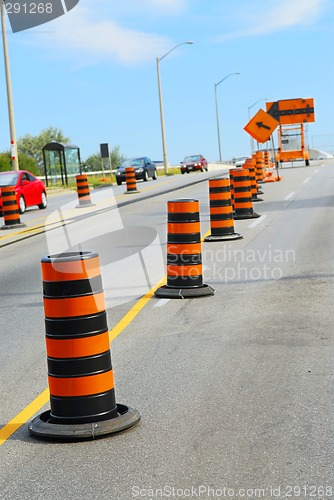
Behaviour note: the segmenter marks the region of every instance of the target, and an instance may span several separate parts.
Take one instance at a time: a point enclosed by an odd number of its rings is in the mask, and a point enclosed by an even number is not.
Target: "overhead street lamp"
[[[164,171],[167,176],[168,170],[168,165],[167,152],[165,134],[164,115],[163,111],[162,94],[161,86],[160,71],[160,61],[170,54],[174,50],[181,45],[186,44],[193,44],[193,41],[185,41],[180,43],[175,46],[161,57],[160,58],[156,57],[158,83],[159,97],[160,112],[161,128],[162,139],[163,155]]]
[[[3,47],[5,70],[7,91],[8,111],[9,118],[10,136],[11,149],[12,169],[18,171],[19,169],[18,158],[16,141],[16,137],[14,115],[11,80],[9,61],[7,41],[6,32],[6,25],[5,21],[4,8],[5,0],[0,0],[1,20]]]
[[[260,98],[250,106],[248,108],[248,119],[250,122],[250,111],[255,105],[264,100],[267,101],[268,101],[268,98]],[[254,140],[252,136],[250,136],[251,154],[255,153],[254,152]]]
[[[233,72],[224,77],[224,78],[214,85],[215,91],[216,114],[217,126],[218,141],[219,149],[219,161],[221,164],[222,160],[221,146],[220,133],[219,121],[218,106],[217,87],[224,81],[229,77],[233,75],[240,75],[240,72]]]

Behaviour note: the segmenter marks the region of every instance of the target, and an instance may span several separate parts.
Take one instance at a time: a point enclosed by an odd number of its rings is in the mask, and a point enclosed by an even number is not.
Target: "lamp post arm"
[[[259,99],[254,103],[250,106],[248,107],[248,111],[250,111],[250,109],[251,109],[257,104],[261,101],[263,100],[267,101],[269,99],[267,98],[261,98]]]
[[[194,42],[180,42],[161,57],[159,58],[159,62],[160,61],[166,57],[173,51],[178,47],[184,44],[191,44]]]
[[[237,75],[241,73],[238,72],[235,72],[231,73],[226,76],[216,84],[214,85],[217,86],[227,79],[229,77],[233,75]]]

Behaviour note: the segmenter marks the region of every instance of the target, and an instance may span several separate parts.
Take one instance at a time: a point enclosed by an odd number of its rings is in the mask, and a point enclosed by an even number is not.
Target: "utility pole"
[[[12,169],[18,171],[19,169],[18,157],[16,139],[15,125],[13,104],[12,91],[10,71],[8,51],[6,32],[5,13],[4,14],[5,6],[4,8],[5,0],[0,0],[1,4],[1,19],[2,33],[3,47],[6,81],[7,93],[8,111],[9,121],[10,135],[11,153]]]

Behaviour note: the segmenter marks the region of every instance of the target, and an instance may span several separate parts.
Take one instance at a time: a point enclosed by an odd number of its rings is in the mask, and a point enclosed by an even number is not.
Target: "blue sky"
[[[162,160],[162,153],[156,60],[182,41],[194,41],[194,45],[181,45],[160,62],[168,159],[171,164],[177,164],[185,155],[201,153],[211,162],[219,159],[215,104],[214,85],[230,73],[237,72],[242,74],[229,77],[217,87],[219,108],[222,155],[223,159],[250,154],[250,138],[243,129],[248,121],[248,108],[258,100],[266,98],[273,100],[314,97],[316,122],[308,124],[307,133],[310,144],[315,146],[334,145],[334,73],[333,50],[334,6],[331,0],[187,0],[80,0],[79,4],[65,15],[40,27],[13,34],[7,21],[7,37],[10,62],[17,138],[27,134],[38,135],[43,128],[58,127],[80,148],[82,159],[99,151],[99,144],[107,142],[112,147],[119,144],[121,153],[126,156],[146,155],[155,160]],[[0,152],[9,148],[9,131],[4,66],[1,51],[0,74],[0,106],[2,110],[0,124]],[[266,103],[262,100],[251,109],[251,117]]]

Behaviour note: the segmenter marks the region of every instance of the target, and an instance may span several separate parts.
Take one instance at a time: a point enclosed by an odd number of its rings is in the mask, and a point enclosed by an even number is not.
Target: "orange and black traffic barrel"
[[[211,234],[204,239],[205,242],[216,241],[233,240],[242,238],[242,235],[234,231],[234,222],[231,201],[230,181],[226,178],[209,179],[209,192],[210,214],[210,222]]]
[[[235,206],[234,219],[237,220],[245,219],[254,218],[260,217],[260,215],[254,212],[253,208],[251,186],[249,175],[249,170],[242,168],[233,170],[234,190]]]
[[[277,176],[273,176],[273,165],[271,161],[271,157],[269,149],[264,152],[264,169],[265,167],[264,174],[264,183],[280,181],[282,179],[278,174],[278,168],[277,171]]]
[[[125,194],[130,194],[139,192],[137,189],[135,171],[134,167],[127,167],[125,168],[126,182],[126,189]]]
[[[213,295],[214,291],[209,285],[203,284],[202,267],[202,251],[199,210],[199,201],[192,199],[179,199],[168,202],[167,259],[167,284],[160,287],[154,292],[157,297],[172,298],[189,298]]]
[[[259,151],[256,151],[254,155],[255,157],[255,170],[256,178],[258,183],[263,183],[264,181],[264,155],[262,151],[258,150]]]
[[[18,205],[14,186],[5,186],[1,188],[2,204],[2,208],[4,220],[4,225],[0,227],[3,230],[12,229],[20,227],[26,227],[27,224],[21,223]]]
[[[263,199],[258,197],[258,183],[256,177],[255,169],[255,165],[253,159],[249,158],[247,158],[243,166],[242,167],[243,169],[247,169],[249,172],[249,176],[250,180],[252,197],[252,201],[255,202],[263,201]]]
[[[259,183],[259,179],[260,181],[262,176],[262,183],[264,175],[259,163],[257,163],[256,153],[253,153],[252,157],[250,159],[254,168],[256,184],[257,184],[257,194],[259,195],[263,194],[262,187],[260,189]],[[247,168],[246,165],[245,168]]]
[[[265,150],[264,153],[264,168],[267,169],[271,169],[272,165],[271,164],[271,156],[269,150]]]
[[[30,434],[40,437],[71,440],[86,439],[107,435],[130,428],[141,419],[137,411],[123,405],[116,404],[113,372],[109,342],[109,338],[102,281],[98,254],[91,252],[69,252],[59,255],[52,255],[42,259],[43,299],[44,303],[48,373],[48,382],[50,394],[50,411],[45,412],[32,421],[29,427]]]
[[[83,174],[81,174],[76,176],[76,182],[77,190],[79,205],[76,206],[76,208],[80,208],[90,206],[95,206],[91,201],[90,192],[87,175]]]

